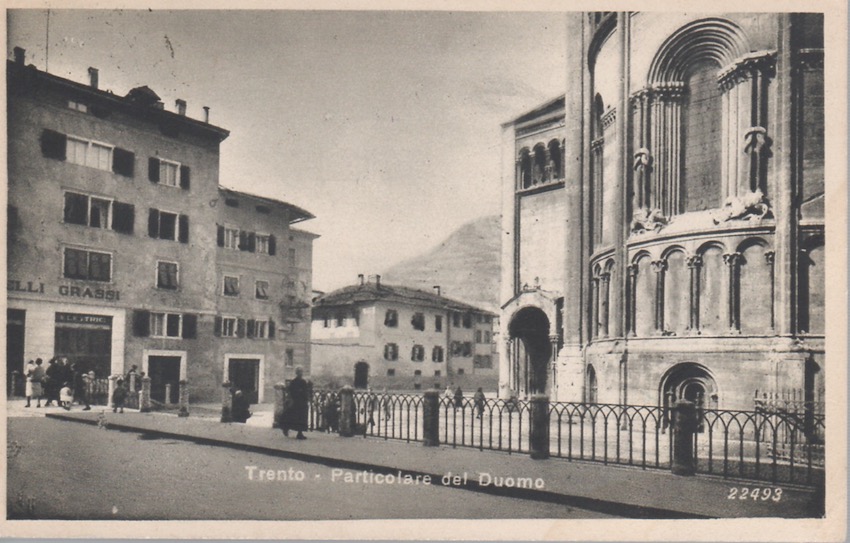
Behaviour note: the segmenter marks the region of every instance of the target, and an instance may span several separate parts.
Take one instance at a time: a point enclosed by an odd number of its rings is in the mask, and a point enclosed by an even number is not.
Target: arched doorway
[[[534,307],[527,307],[518,311],[511,320],[509,327],[509,333],[513,344],[512,355],[513,373],[516,377],[514,384],[515,389],[522,395],[537,393],[543,393],[547,392],[549,364],[552,356],[552,348],[549,337],[550,322],[546,315],[541,309]]]
[[[705,409],[717,409],[719,397],[718,390],[715,380],[708,369],[697,363],[687,362],[678,364],[669,369],[662,378],[660,390],[661,394],[661,404],[667,407],[672,407],[678,400],[685,400],[690,401]]]
[[[586,371],[586,380],[587,378],[585,401],[589,404],[596,404],[598,400],[598,383],[596,373],[594,368],[592,365],[588,365]]]
[[[360,389],[364,389],[368,387],[368,379],[369,365],[364,361],[360,361],[355,364],[354,369],[354,387]]]

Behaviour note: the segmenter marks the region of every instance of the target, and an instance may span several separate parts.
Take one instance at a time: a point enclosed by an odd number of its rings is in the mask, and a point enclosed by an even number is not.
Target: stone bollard
[[[696,473],[696,462],[694,454],[694,436],[698,425],[696,405],[692,402],[681,400],[675,403],[673,410],[673,456],[671,466],[671,470],[674,475],[691,476]]]
[[[222,409],[220,422],[225,423],[233,422],[232,415],[232,403],[231,382],[224,382],[222,385]]]
[[[281,428],[281,423],[283,415],[286,398],[286,387],[284,383],[276,383],[274,386],[274,410],[272,428]]]
[[[129,382],[127,386],[129,386],[129,391],[132,392],[137,392],[137,387],[136,389],[137,381],[137,374],[133,372],[129,374]]]
[[[424,392],[423,397],[423,444],[426,446],[437,446],[440,444],[439,437],[439,420],[440,416],[439,401],[439,391],[434,389],[429,389]]]
[[[354,400],[354,391],[352,387],[348,386],[344,386],[340,390],[339,394],[340,400],[339,427],[339,435],[343,437],[352,437],[354,434],[354,428],[356,420],[356,408]]]
[[[164,402],[167,406],[167,404],[171,404],[171,398],[172,384],[170,383],[166,383],[165,386],[165,395]]]
[[[533,394],[530,400],[531,409],[530,432],[529,440],[530,446],[530,457],[533,459],[547,459],[550,455],[549,451],[550,447],[549,424],[549,399],[547,395],[541,394]]]
[[[111,375],[108,379],[108,390],[107,407],[112,406],[114,393],[116,386],[116,382],[119,377],[115,375]]]
[[[189,400],[188,381],[184,379],[179,381],[179,408],[178,417],[189,417]]]
[[[151,385],[151,381],[150,377],[146,376],[142,378],[142,388],[140,393],[139,406],[139,412],[146,413],[151,411],[151,398],[150,393]]]

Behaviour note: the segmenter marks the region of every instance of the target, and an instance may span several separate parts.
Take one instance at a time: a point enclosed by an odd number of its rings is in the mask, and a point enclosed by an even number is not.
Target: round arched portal
[[[521,394],[545,393],[548,385],[548,369],[552,354],[552,348],[549,338],[550,322],[544,311],[536,307],[527,307],[518,311],[511,320],[509,326],[509,333],[513,346],[511,360],[513,365],[514,387]]]
[[[694,403],[703,408],[710,409],[717,408],[719,397],[717,385],[711,373],[702,365],[690,362],[675,365],[666,372],[661,382],[661,403],[666,407],[672,407],[677,401],[686,400]]]

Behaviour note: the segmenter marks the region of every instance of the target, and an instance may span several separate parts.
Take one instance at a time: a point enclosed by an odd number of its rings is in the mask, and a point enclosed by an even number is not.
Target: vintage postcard
[[[5,512],[0,531],[5,537],[134,538],[744,541],[840,541],[846,533],[846,277],[847,5],[832,1],[771,3],[621,2],[245,4],[11,3],[6,6],[5,299]]]

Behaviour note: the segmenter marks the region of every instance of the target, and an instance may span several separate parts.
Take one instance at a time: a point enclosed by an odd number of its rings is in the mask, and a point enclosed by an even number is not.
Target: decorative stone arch
[[[364,360],[360,360],[354,364],[354,388],[363,389],[368,388],[369,372],[369,364]]]
[[[555,361],[562,341],[560,328],[562,320],[559,314],[563,309],[563,298],[560,293],[547,291],[540,289],[527,289],[502,306],[503,324],[501,341],[505,342],[506,363],[501,366],[507,374],[505,381],[511,392],[524,396],[534,392],[553,394],[557,386]]]
[[[663,249],[660,260],[653,263],[657,275],[656,279],[657,287],[656,291],[657,307],[657,329],[665,335],[683,335],[691,330],[691,306],[692,302],[691,297],[692,285],[687,262],[687,251],[683,246],[676,244]]]
[[[551,181],[564,178],[563,152],[564,148],[560,139],[555,138],[550,140],[547,144],[548,161],[547,164],[547,179]]]
[[[533,146],[531,154],[532,162],[532,184],[536,185],[547,181],[546,174],[546,167],[548,163],[548,151],[546,147],[542,142],[538,142]]]
[[[687,361],[678,363],[669,368],[662,376],[659,383],[659,405],[669,408],[678,400],[684,400],[693,401],[703,408],[710,409],[715,409],[719,406],[721,392],[713,373],[710,369],[699,363]]]
[[[519,190],[529,188],[532,186],[532,162],[531,151],[528,147],[524,147],[519,150],[517,157],[517,189]]]

